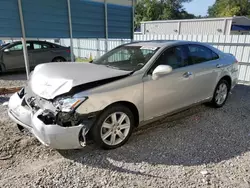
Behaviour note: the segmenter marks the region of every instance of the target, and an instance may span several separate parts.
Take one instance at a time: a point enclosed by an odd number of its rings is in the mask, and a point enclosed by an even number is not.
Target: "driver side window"
[[[15,51],[22,50],[23,49],[23,45],[22,44],[18,44],[14,46],[13,46],[10,48],[8,49],[11,51]]]
[[[20,44],[17,44],[9,48],[10,51],[19,51],[23,50],[23,46],[21,42]],[[26,43],[27,49],[30,50],[30,45],[31,47],[30,43]]]
[[[151,69],[149,73],[151,74],[158,65],[168,65],[172,67],[174,69],[182,68],[183,67],[188,66],[188,50],[187,46],[183,46],[178,46],[169,48],[164,51],[157,60]]]

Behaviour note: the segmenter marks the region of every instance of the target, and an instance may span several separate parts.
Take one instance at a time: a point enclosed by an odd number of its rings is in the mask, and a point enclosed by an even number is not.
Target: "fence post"
[[[227,23],[227,19],[224,19],[224,28],[223,35],[226,35]]]
[[[71,56],[71,60],[73,63],[74,59],[73,46],[73,35],[72,26],[71,13],[71,9],[70,0],[67,0],[68,12],[69,27],[70,37],[70,42]]]
[[[81,53],[80,40],[82,39],[77,39],[77,43],[78,53],[78,57],[81,57]]]
[[[30,70],[29,59],[27,47],[26,42],[26,37],[25,28],[23,14],[22,4],[21,0],[18,0],[18,4],[19,12],[20,19],[22,32],[22,37],[21,39],[23,47],[23,51],[25,64],[26,72],[27,79],[29,79]]]
[[[178,25],[178,35],[180,35],[181,26],[181,22],[179,20]]]
[[[98,37],[96,40],[97,54],[97,58],[101,57],[100,56],[100,41]]]
[[[134,39],[134,35],[135,27],[135,22],[134,24],[135,20],[135,0],[132,0],[132,35],[131,38],[133,43]]]
[[[108,36],[109,38],[108,33],[108,15],[107,11],[108,13],[107,0],[105,0],[105,6],[104,4],[105,8],[105,52],[109,51],[108,50]]]

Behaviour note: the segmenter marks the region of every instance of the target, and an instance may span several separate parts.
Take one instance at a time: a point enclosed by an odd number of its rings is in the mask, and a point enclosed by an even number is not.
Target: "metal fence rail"
[[[99,57],[105,53],[106,52],[105,43],[106,40],[104,39],[73,39],[73,47],[74,53],[76,57],[84,58],[88,58],[91,56],[93,56],[95,58]],[[128,43],[131,42],[131,39],[109,39],[108,42],[108,47],[107,49],[108,51],[122,44]],[[60,41],[61,45],[70,46],[70,42],[69,39],[61,39]]]

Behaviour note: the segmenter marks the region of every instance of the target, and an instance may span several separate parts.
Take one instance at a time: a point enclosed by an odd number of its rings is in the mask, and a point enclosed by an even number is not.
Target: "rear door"
[[[39,64],[44,63],[51,62],[53,59],[54,58],[53,53],[51,53],[52,44],[40,41],[33,41],[32,44],[32,50],[30,52],[32,55],[33,60],[33,64],[30,66],[34,66],[33,67]]]
[[[6,70],[13,70],[23,68],[25,67],[25,65],[23,53],[23,46],[21,42],[19,42],[12,45],[7,48],[10,51],[6,52],[3,51],[3,61],[6,68]],[[29,58],[30,64],[32,61],[32,56],[31,58],[30,53],[31,44],[30,42],[26,42],[27,46]]]
[[[188,45],[187,44],[189,51],[189,66],[191,70],[190,70],[193,75],[193,79],[195,86],[195,88],[193,88],[193,100],[195,99],[196,102],[206,99],[212,96],[214,91],[214,89],[217,83],[216,82],[220,73],[221,70],[217,68],[217,67],[219,63],[219,57],[215,52],[208,48],[202,45],[192,44]]]

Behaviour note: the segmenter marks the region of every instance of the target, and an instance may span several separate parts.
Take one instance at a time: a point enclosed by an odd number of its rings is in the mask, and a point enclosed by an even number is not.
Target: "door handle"
[[[220,68],[223,67],[223,64],[218,64],[217,63],[216,68]]]
[[[193,75],[193,73],[191,72],[185,72],[183,75],[184,78],[187,78]]]

